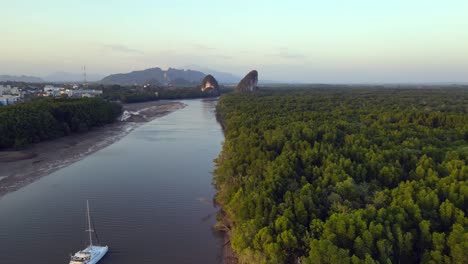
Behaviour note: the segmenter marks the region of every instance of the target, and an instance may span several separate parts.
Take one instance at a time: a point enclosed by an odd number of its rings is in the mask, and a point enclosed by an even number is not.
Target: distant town
[[[90,97],[94,97],[98,96],[102,94],[102,90],[87,89],[87,85],[69,84],[60,85],[40,84],[23,84],[18,85],[4,84],[0,84],[0,106],[14,105],[15,104],[34,97],[68,97],[75,98]]]

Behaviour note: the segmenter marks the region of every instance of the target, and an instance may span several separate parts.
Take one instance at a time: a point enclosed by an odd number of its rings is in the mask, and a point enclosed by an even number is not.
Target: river
[[[217,209],[213,208],[212,201],[215,191],[212,182],[213,160],[220,152],[223,135],[214,113],[217,100],[186,100],[187,107],[141,126],[119,141],[69,166],[47,176],[17,191],[6,195],[0,199],[0,264],[53,264],[68,263],[70,254],[84,247],[87,240],[85,216],[86,199],[90,201],[92,218],[100,241],[110,247],[110,251],[99,264],[205,263],[221,263],[222,238],[212,230],[216,217]]]

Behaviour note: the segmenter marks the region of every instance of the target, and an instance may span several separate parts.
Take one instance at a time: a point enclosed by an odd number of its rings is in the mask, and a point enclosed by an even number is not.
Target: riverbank
[[[19,189],[40,178],[69,165],[99,150],[108,146],[121,139],[143,123],[147,122],[166,115],[174,111],[184,108],[185,104],[179,102],[163,101],[155,101],[140,103],[123,105],[124,113],[121,120],[115,123],[93,129],[85,133],[76,134],[50,141],[42,142],[33,145],[24,150],[18,151],[0,151],[0,198],[5,194]]]
[[[225,215],[222,218],[222,222],[218,222],[215,226],[221,233],[222,231],[223,239],[223,243],[222,254],[223,264],[236,264],[238,263],[238,259],[232,247],[231,243],[230,224],[227,216],[223,213],[221,214]]]

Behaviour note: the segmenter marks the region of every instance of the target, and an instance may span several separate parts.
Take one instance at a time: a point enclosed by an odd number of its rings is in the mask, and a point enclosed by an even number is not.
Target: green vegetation
[[[114,86],[102,87],[101,88],[103,91],[103,97],[106,99],[116,101],[120,101],[123,103],[133,103],[150,101],[154,101],[159,99],[157,93],[157,89],[153,88],[131,87],[124,87],[117,85],[112,85]]]
[[[122,110],[120,105],[114,103],[110,103],[98,98],[68,99],[42,99],[34,100],[12,106],[0,107],[0,149],[14,147],[22,147],[29,144],[56,138],[67,135],[71,133],[85,131],[93,127],[103,125],[115,121]]]
[[[304,263],[465,263],[468,258],[468,221],[467,215],[468,183],[468,90],[458,89],[318,89],[309,91],[284,92],[280,91],[248,94],[231,94],[222,96],[217,107],[218,117],[225,130],[225,143],[216,163],[214,182],[218,190],[217,199],[223,209],[222,220],[229,230],[232,246],[241,263],[295,263],[299,259]]]
[[[211,92],[203,92],[197,87],[182,87],[176,88],[144,87],[135,86],[129,87],[122,86],[116,85],[112,85],[114,86],[102,87],[101,88],[103,91],[103,97],[109,100],[118,100],[124,103],[133,103],[140,102],[153,101],[161,99],[171,100],[178,99],[191,99],[200,98],[215,97],[219,95]]]
[[[159,92],[160,99],[189,99],[202,98],[215,97],[219,95],[214,93],[208,92],[202,92],[199,87],[193,88],[182,88],[168,89],[164,89]]]

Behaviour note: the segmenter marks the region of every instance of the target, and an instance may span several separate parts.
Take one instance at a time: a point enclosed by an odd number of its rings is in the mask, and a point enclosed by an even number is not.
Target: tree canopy
[[[217,201],[222,205],[224,225],[228,226],[231,244],[241,263],[307,263],[464,263],[468,258],[468,221],[467,215],[468,183],[468,90],[457,89],[317,89],[312,91],[278,92],[269,91],[251,94],[230,94],[222,96],[217,107],[218,117],[225,131],[223,149],[216,161],[214,182],[218,190]]]
[[[126,86],[112,85],[112,86],[102,87],[103,93],[103,98],[110,100],[117,100],[123,103],[133,103],[159,100],[189,99],[202,98],[215,97],[219,96],[219,91],[212,92],[208,91],[202,92],[199,87],[188,86],[190,87],[169,88],[155,87]]]
[[[85,131],[93,127],[103,125],[109,123],[114,122],[123,109],[119,104],[107,102],[99,98],[90,98],[74,99],[64,98],[58,99],[50,98],[33,100],[15,105],[0,107],[0,149],[14,147],[22,147],[26,145],[67,135],[71,133]]]

